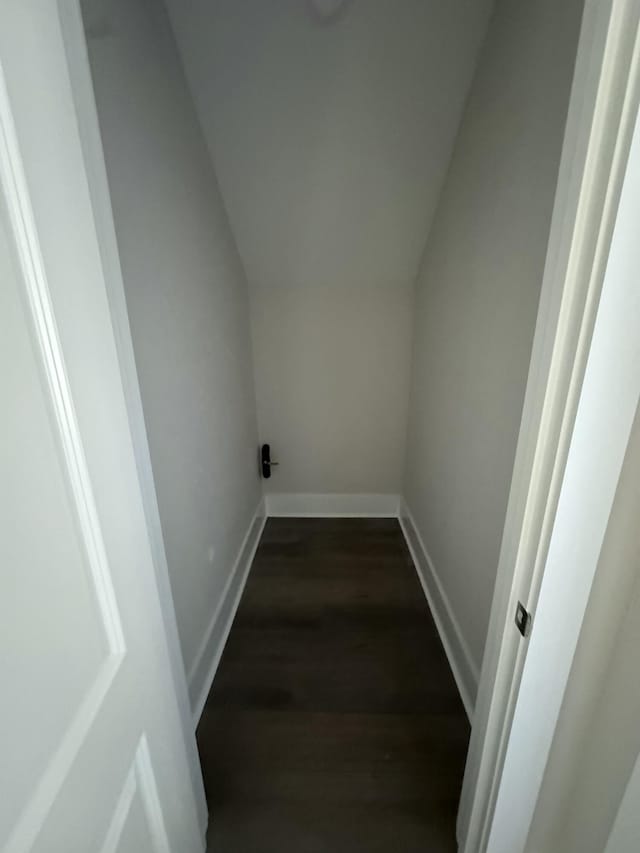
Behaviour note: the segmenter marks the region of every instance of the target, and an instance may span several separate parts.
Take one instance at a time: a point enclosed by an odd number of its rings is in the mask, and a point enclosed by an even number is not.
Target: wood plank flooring
[[[218,853],[414,853],[455,853],[455,818],[469,736],[469,725],[434,624],[396,519],[269,519],[197,733],[210,812],[209,850]]]

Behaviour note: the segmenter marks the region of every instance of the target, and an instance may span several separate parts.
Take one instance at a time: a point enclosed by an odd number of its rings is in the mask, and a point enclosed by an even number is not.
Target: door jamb
[[[457,825],[461,853],[484,853],[487,846],[527,649],[512,622],[517,601],[522,600],[533,613],[537,602],[585,372],[639,100],[640,78],[637,58],[640,3],[636,0],[586,0],[575,68],[524,407],[500,555],[490,621]]]

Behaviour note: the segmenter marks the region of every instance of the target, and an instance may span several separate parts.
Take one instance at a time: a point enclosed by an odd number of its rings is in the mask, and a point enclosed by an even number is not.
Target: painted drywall
[[[214,174],[161,0],[113,0],[84,4],[90,58],[144,414],[184,662],[189,672],[207,631],[262,492],[256,469],[257,435],[247,285]]]
[[[638,527],[640,512],[640,415],[637,413],[605,537],[592,590],[527,845],[530,853],[599,853],[604,849],[640,750],[640,682],[637,671],[640,625],[637,615],[640,604],[640,531]]]
[[[447,601],[477,667],[481,666],[530,357],[582,8],[581,0],[559,3],[554,0],[500,0],[489,28],[422,263],[416,290],[413,365],[404,493],[408,506],[429,552]]]
[[[242,0],[168,0],[170,14],[250,284],[260,438],[271,443],[280,465],[267,487],[269,491],[295,493],[398,493],[402,477],[410,369],[413,285],[493,0],[351,0],[335,23],[322,26],[309,11],[309,0]]]

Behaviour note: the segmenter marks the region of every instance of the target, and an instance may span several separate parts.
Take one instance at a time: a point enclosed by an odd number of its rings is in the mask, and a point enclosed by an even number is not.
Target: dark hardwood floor
[[[211,817],[209,850],[219,853],[378,853],[447,853],[455,850],[455,817],[469,736],[469,725],[436,630],[397,521],[366,519],[269,519],[197,733]]]

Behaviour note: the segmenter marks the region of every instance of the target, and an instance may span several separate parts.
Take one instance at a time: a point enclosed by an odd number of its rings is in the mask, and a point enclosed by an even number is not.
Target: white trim
[[[38,780],[32,793],[22,810],[2,849],[4,853],[28,853],[32,848],[77,758],[92,726],[99,714],[107,695],[117,676],[124,658],[124,653],[120,655],[109,655],[102,664],[95,679],[82,700],[59,744]]]
[[[100,853],[117,853],[125,826],[130,814],[137,790],[138,785],[136,775],[135,763],[128,772],[123,786],[117,801],[104,841],[100,849]]]
[[[143,733],[136,751],[135,762],[135,768],[138,788],[147,819],[149,830],[156,853],[171,853],[171,847],[166,828],[150,750],[146,734]]]
[[[399,517],[400,496],[393,494],[321,494],[299,493],[273,493],[264,495],[267,517],[372,517],[395,518]]]
[[[136,796],[139,796],[145,815],[154,853],[171,853],[170,846],[160,802],[147,739],[144,733],[137,747],[134,760],[128,773],[117,801],[105,839],[99,853],[115,853],[119,850],[123,832]]]
[[[264,501],[261,499],[241,544],[238,554],[194,660],[189,669],[188,679],[189,689],[193,710],[193,724],[195,729],[199,721],[216,673],[249,573],[267,518],[264,511]]]
[[[637,237],[638,211],[640,207],[640,125],[636,124],[608,259],[587,366],[544,569],[532,633],[522,675],[488,845],[492,853],[519,853],[525,849],[537,802],[580,635],[640,397],[640,289],[637,281],[640,247]],[[635,62],[639,74],[634,74],[640,86],[640,37],[636,43]],[[526,780],[522,778],[522,767],[527,767]]]
[[[513,626],[513,612],[518,597],[533,611],[536,607],[581,392],[637,105],[637,75],[632,55],[638,20],[638,0],[610,0],[586,4],[579,44],[530,369],[488,633],[458,819],[458,837],[462,853],[485,853],[527,650]]]
[[[464,706],[470,722],[473,722],[474,705],[479,679],[479,671],[471,653],[431,558],[421,536],[414,519],[405,501],[402,500],[399,522],[426,598],[428,603]]]

